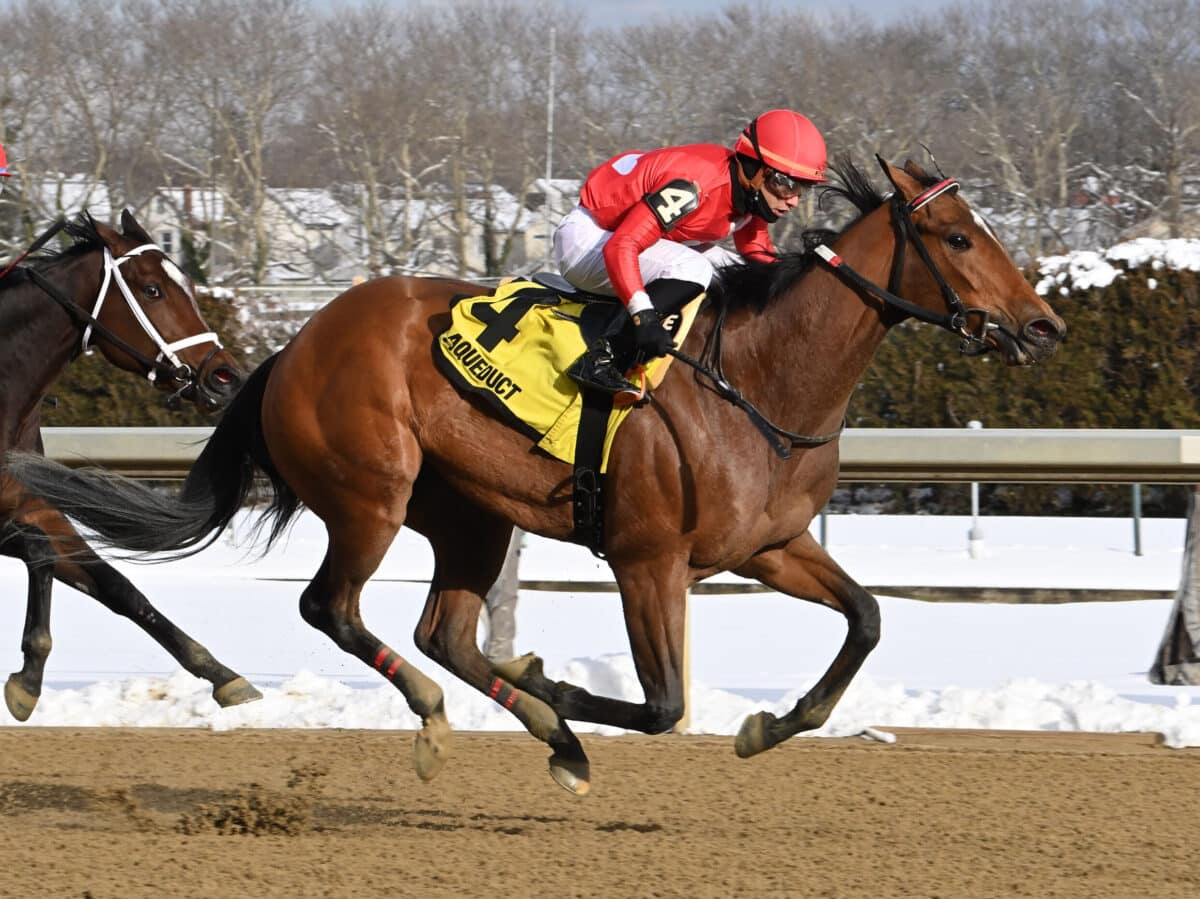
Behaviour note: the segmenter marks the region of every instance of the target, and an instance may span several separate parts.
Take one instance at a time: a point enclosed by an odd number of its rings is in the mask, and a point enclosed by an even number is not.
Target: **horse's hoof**
[[[761,752],[776,744],[771,738],[769,733],[771,725],[777,720],[774,715],[766,711],[753,714],[746,718],[735,739],[735,753],[742,758],[748,758]]]
[[[543,662],[535,653],[531,652],[508,661],[491,664],[492,671],[498,676],[512,684],[520,686],[525,679],[531,677],[537,680],[544,679]]]
[[[556,752],[550,757],[549,764],[550,773],[555,782],[570,792],[578,796],[586,796],[590,790],[590,764],[587,758],[581,752],[578,758],[567,757]]]
[[[262,694],[252,685],[242,677],[238,677],[221,686],[215,687],[212,694],[214,699],[222,708],[229,707],[262,699]]]
[[[437,715],[425,719],[423,728],[417,733],[414,743],[414,767],[418,777],[423,781],[427,782],[431,780],[441,771],[449,757],[450,744],[452,731],[445,716]]]
[[[39,697],[31,693],[22,686],[15,675],[10,675],[6,683],[4,692],[6,704],[10,712],[15,719],[22,722],[27,721],[36,706]]]

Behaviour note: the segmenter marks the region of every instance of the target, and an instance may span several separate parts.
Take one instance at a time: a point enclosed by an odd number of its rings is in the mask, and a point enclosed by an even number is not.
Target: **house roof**
[[[329,190],[322,188],[267,188],[267,196],[288,214],[306,227],[321,228],[332,228],[353,223],[356,219],[333,195]]]
[[[84,175],[59,175],[40,179],[25,181],[22,185],[23,194],[31,204],[48,214],[74,215],[86,209],[95,218],[103,221],[112,220],[113,206],[107,185]]]

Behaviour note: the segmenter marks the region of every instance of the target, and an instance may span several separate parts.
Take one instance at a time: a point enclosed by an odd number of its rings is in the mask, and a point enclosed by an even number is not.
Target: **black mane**
[[[25,268],[31,267],[42,273],[66,261],[96,250],[104,246],[104,242],[97,229],[95,219],[85,210],[67,222],[62,231],[72,241],[67,246],[56,249],[43,249],[29,256],[0,283],[0,289],[29,280]]]
[[[41,269],[51,267],[61,262],[100,248],[104,246],[104,242],[98,231],[96,223],[88,211],[85,210],[66,223],[63,232],[74,241],[64,248],[56,250],[42,250],[30,257],[29,261],[37,268]]]
[[[802,232],[802,250],[781,253],[777,262],[763,262],[751,260],[720,268],[709,291],[709,299],[730,309],[747,307],[762,309],[787,290],[812,264],[816,258],[813,252],[815,246],[830,241],[841,233],[826,229],[815,229]],[[829,167],[834,176],[833,182],[822,190],[818,204],[823,209],[827,198],[849,202],[858,210],[858,216],[844,227],[843,231],[864,215],[880,207],[886,200],[886,196],[873,186],[869,179],[848,157],[841,156]]]

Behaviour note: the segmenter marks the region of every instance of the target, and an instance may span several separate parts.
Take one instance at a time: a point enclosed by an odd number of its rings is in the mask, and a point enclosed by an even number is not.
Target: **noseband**
[[[907,204],[898,188],[890,198],[896,243],[887,289],[878,286],[847,265],[841,257],[825,244],[818,245],[813,250],[833,271],[852,284],[888,305],[898,308],[906,314],[954,333],[962,338],[960,349],[964,354],[977,355],[988,350],[983,337],[971,332],[968,323],[968,314],[978,314],[983,316],[982,334],[993,328],[986,310],[976,309],[968,310],[935,264],[913,221],[913,214],[943,194],[957,191],[961,185],[955,179],[945,179],[924,191]],[[906,248],[910,242],[937,283],[946,306],[946,312],[934,312],[898,296]]]
[[[68,312],[82,330],[81,352],[92,353],[95,342],[94,337],[102,338],[131,357],[143,367],[145,377],[153,383],[161,377],[181,385],[168,400],[177,402],[180,397],[204,388],[198,379],[205,366],[222,347],[215,332],[203,332],[168,344],[135,299],[120,269],[122,263],[145,252],[156,251],[168,258],[157,244],[149,243],[139,246],[115,259],[107,247],[103,247],[104,276],[91,313],[85,312],[40,272],[32,268],[24,268],[28,278]],[[134,319],[159,350],[154,359],[146,356],[98,320],[110,287],[114,282],[121,293]],[[178,357],[176,351],[204,343],[213,343],[212,347],[197,371]]]

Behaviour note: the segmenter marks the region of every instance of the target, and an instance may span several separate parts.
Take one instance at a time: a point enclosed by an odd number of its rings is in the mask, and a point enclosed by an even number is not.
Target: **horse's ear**
[[[911,159],[908,159],[904,164],[904,170],[915,178],[920,181],[926,181],[930,179],[928,172],[920,165]]]
[[[891,166],[880,154],[876,153],[875,158],[881,169],[890,182],[892,181],[891,170],[890,172]],[[893,182],[892,182],[895,187],[894,180]]]
[[[912,162],[906,163],[905,169],[894,167],[877,155],[878,160],[885,174],[898,194],[910,200],[921,192],[922,188],[921,183],[914,178],[906,169]]]
[[[128,208],[122,210],[121,219],[121,224],[124,235],[137,241],[144,244],[154,242],[150,236],[137,221]]]
[[[93,220],[92,225],[99,236],[102,240],[114,254],[119,255],[118,245],[121,239],[121,234],[117,231],[106,224]]]

